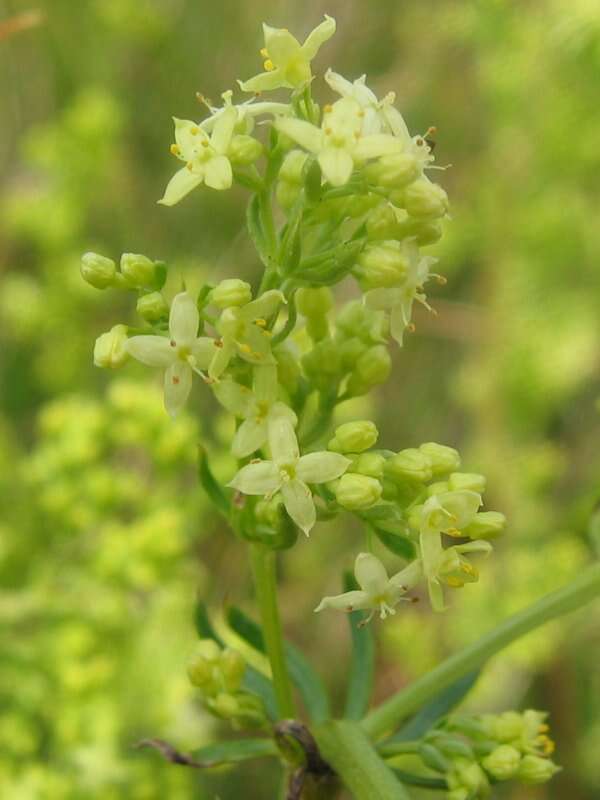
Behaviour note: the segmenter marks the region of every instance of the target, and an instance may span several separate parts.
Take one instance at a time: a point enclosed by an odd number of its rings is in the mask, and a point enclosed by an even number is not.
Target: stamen
[[[170,149],[171,154],[175,156],[179,156],[180,154],[180,147],[176,144],[171,144]]]
[[[264,63],[264,67],[265,71],[273,71],[275,68],[273,63],[271,59],[267,59]]]
[[[177,376],[173,376],[172,378],[172,382],[174,385],[178,385],[180,382],[180,378]]]
[[[414,333],[416,330],[416,325],[412,322],[407,324],[406,328],[409,333]]]
[[[193,126],[190,130],[191,135],[196,135],[199,133],[199,129],[197,126]]]
[[[257,326],[262,327],[266,327],[267,323],[265,319],[263,318],[257,318],[259,319],[255,319],[254,322]]]
[[[323,109],[323,112],[326,113],[331,113],[332,109],[333,111],[333,106],[330,104],[326,104]]]
[[[269,58],[269,54],[267,48],[262,48],[260,51],[260,55],[265,59]]]

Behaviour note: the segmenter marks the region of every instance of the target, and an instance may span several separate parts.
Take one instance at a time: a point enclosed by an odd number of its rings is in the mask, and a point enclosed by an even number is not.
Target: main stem
[[[296,715],[291,685],[286,665],[277,598],[276,567],[276,556],[274,551],[259,543],[254,543],[250,545],[252,571],[266,649],[270,663],[274,687],[280,718],[292,718]]]
[[[567,586],[544,597],[529,607],[509,618],[473,644],[452,656],[421,678],[417,680],[372,711],[362,722],[363,729],[372,738],[377,738],[393,730],[403,718],[414,712],[441,691],[470,671],[481,666],[486,660],[520,637],[547,622],[577,609],[600,595],[600,564],[595,564]]]

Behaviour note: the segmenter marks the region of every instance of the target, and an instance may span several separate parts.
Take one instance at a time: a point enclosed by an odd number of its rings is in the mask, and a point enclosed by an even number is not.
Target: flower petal
[[[233,176],[231,165],[227,157],[223,155],[217,155],[209,160],[205,166],[205,175],[204,179],[207,186],[220,191],[229,189],[232,186]]]
[[[274,90],[281,87],[293,88],[285,78],[282,70],[275,69],[271,71],[260,73],[245,81],[238,81],[239,85],[242,91],[246,92],[261,93],[261,92]]]
[[[350,612],[354,610],[363,610],[371,608],[371,601],[369,595],[365,592],[358,590],[354,590],[335,596],[324,597],[315,609],[315,613],[328,608]]]
[[[231,446],[231,450],[234,456],[238,458],[243,458],[253,453],[262,447],[267,440],[268,429],[266,420],[253,418],[245,419],[236,432]]]
[[[356,558],[354,570],[356,579],[362,590],[373,598],[385,595],[386,590],[388,583],[388,578],[386,570],[383,564],[377,557],[370,553],[358,553]]]
[[[438,567],[443,556],[444,551],[442,545],[441,533],[433,532],[420,532],[420,552],[424,574],[429,578],[433,578],[437,573]]]
[[[276,28],[267,25],[263,25],[265,44],[270,59],[276,67],[284,67],[291,60],[297,58],[301,50],[301,46],[297,39],[286,29]]]
[[[167,368],[165,373],[164,386],[164,401],[167,412],[173,417],[178,413],[185,404],[189,396],[192,385],[192,371],[188,363],[181,360],[177,360]]]
[[[343,76],[335,72],[330,67],[326,72],[324,78],[331,89],[342,97],[347,96],[354,96],[354,84],[343,77]]]
[[[268,426],[268,439],[273,459],[276,463],[288,465],[293,464],[299,459],[299,452],[297,438],[293,426],[288,418],[284,416],[277,416],[269,419]]]
[[[369,159],[401,152],[403,149],[402,141],[388,134],[372,134],[374,135],[365,136],[360,139],[355,146],[353,154],[356,159],[363,160]]]
[[[195,149],[198,142],[198,138],[199,128],[198,124],[189,120],[184,120],[173,117],[175,128],[175,140],[180,149],[182,157],[187,160],[191,157],[191,152]]]
[[[319,154],[318,161],[324,176],[332,186],[341,186],[347,183],[351,175],[354,168],[354,163],[352,158],[347,151],[338,147],[328,147]]]
[[[149,366],[160,367],[166,367],[174,361],[176,357],[174,350],[168,338],[161,336],[147,335],[141,335],[128,338],[125,344],[126,351],[135,359]]]
[[[333,36],[336,30],[336,20],[326,14],[324,21],[317,26],[307,37],[301,48],[303,56],[309,61],[313,59],[322,45]]]
[[[264,402],[269,404],[274,403],[277,397],[278,388],[277,367],[275,364],[255,367],[253,371],[253,386],[255,395],[258,402]]]
[[[379,288],[368,291],[365,295],[365,305],[369,308],[376,310],[387,310],[391,309],[399,303],[402,295],[398,289],[390,288]]]
[[[399,589],[408,590],[415,586],[423,577],[423,567],[420,559],[415,559],[402,570],[390,577],[389,584]]]
[[[317,153],[322,149],[322,134],[321,129],[304,120],[281,117],[275,120],[275,127],[280,131],[292,139],[297,143],[310,152]]]
[[[432,609],[437,612],[442,612],[446,609],[442,587],[438,579],[430,579],[428,582],[428,591]]]
[[[225,109],[218,117],[214,125],[210,141],[211,145],[219,155],[224,155],[228,150],[233,134],[234,129],[237,119],[237,110],[232,106]]]
[[[342,455],[337,453],[324,451],[307,454],[301,457],[298,462],[297,467],[297,474],[300,480],[310,483],[322,483],[334,480],[342,475],[350,465],[351,461]]]
[[[170,312],[169,323],[169,332],[172,339],[180,346],[191,346],[196,340],[199,322],[199,313],[195,302],[191,295],[187,292],[180,292],[173,299]]]
[[[236,346],[233,340],[224,337],[220,342],[215,344],[215,351],[208,369],[208,373],[210,378],[217,380],[226,369],[235,352]]]
[[[408,316],[406,305],[401,303],[392,308],[390,319],[390,333],[392,337],[398,344],[401,348],[403,345],[403,337],[407,326],[406,319],[410,320],[410,316],[412,308],[412,302],[408,307]]]
[[[195,361],[195,365],[198,369],[207,370],[215,354],[215,340],[209,337],[200,337],[195,340],[191,346],[191,350]]]
[[[298,527],[308,536],[310,531],[316,522],[316,511],[312,495],[307,485],[298,479],[293,479],[281,485],[281,491],[285,507],[289,515]]]
[[[267,319],[275,313],[285,301],[284,295],[279,290],[269,290],[255,300],[248,303],[240,310],[241,317],[247,321],[254,321],[260,319]]]
[[[244,337],[237,342],[240,356],[245,360],[256,365],[266,365],[275,363],[271,352],[270,337],[266,331],[250,322],[247,326]]]
[[[216,397],[220,404],[236,416],[247,417],[254,404],[254,395],[250,389],[230,379],[226,379],[215,384],[213,388]]]
[[[265,495],[275,491],[279,488],[281,482],[278,467],[271,461],[262,461],[255,463],[251,463],[243,467],[227,485],[245,494],[252,495]]]
[[[168,206],[172,206],[176,204],[195,188],[203,182],[203,175],[195,173],[184,167],[173,175],[166,188],[164,195],[157,203]]]

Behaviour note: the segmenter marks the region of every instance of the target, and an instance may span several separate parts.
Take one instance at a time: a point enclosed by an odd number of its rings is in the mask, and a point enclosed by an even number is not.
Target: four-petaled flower
[[[391,288],[378,288],[368,291],[365,296],[365,303],[370,309],[390,311],[390,333],[397,343],[402,346],[404,333],[411,323],[412,307],[415,300],[430,310],[423,287],[431,275],[430,268],[438,260],[430,256],[421,257],[418,246],[413,238],[403,243],[403,248],[407,253],[409,267],[407,273],[400,286]]]
[[[344,97],[333,104],[324,107],[323,120],[320,128],[304,120],[283,117],[276,119],[275,126],[281,131],[310,152],[316,155],[324,177],[334,186],[341,186],[348,181],[355,166],[370,159],[401,152],[403,147],[402,141],[386,133],[363,135],[363,122],[365,112],[353,97]]]
[[[186,163],[185,167],[175,173],[166,188],[164,196],[158,202],[164,205],[171,206],[177,203],[197,186],[204,182],[207,186],[219,190],[231,188],[233,176],[231,164],[227,156],[237,119],[237,112],[233,106],[224,110],[215,120],[210,137],[202,126],[191,121],[174,118],[176,143],[172,145],[171,152],[178,158]]]
[[[265,71],[244,82],[239,82],[243,92],[259,92],[272,90],[283,87],[288,88],[298,88],[312,79],[310,63],[322,45],[335,33],[336,24],[334,19],[326,15],[324,20],[310,33],[302,45],[298,41],[287,29],[279,29],[263,24],[265,45],[260,54],[265,58],[264,65]]]
[[[191,390],[193,370],[202,375],[202,370],[206,370],[215,354],[215,341],[208,337],[198,337],[199,313],[193,298],[186,292],[182,292],[174,297],[171,307],[169,322],[169,336],[145,335],[134,336],[127,340],[126,347],[128,353],[137,360],[149,366],[166,368],[164,383],[164,397],[166,409],[171,416],[175,416],[185,403]]]
[[[341,476],[350,464],[350,460],[339,454],[331,452],[315,452],[300,456],[297,439],[290,419],[285,416],[278,416],[269,421],[268,437],[272,460],[256,461],[244,466],[228,485],[244,494],[272,496],[280,490],[287,513],[307,536],[316,521],[316,511],[311,491],[308,485],[329,482]]]
[[[227,367],[232,357],[237,353],[243,359],[255,365],[266,365],[274,362],[270,344],[271,332],[266,328],[268,320],[286,300],[280,291],[270,290],[257,299],[242,306],[225,308],[216,326],[222,338],[218,344],[219,350],[211,362],[208,370],[210,378],[217,380]]]
[[[369,553],[359,553],[356,559],[354,571],[360,590],[354,590],[335,596],[325,597],[314,611],[318,612],[328,607],[349,612],[356,610],[371,610],[371,614],[365,622],[369,622],[377,610],[382,620],[388,615],[395,615],[395,605],[405,598],[407,591],[419,582],[423,574],[421,561],[416,559],[403,569],[389,578],[382,562],[375,556]]]
[[[279,417],[287,418],[294,427],[297,423],[297,418],[294,412],[285,404],[277,400],[277,369],[275,365],[254,367],[254,391],[232,380],[224,380],[214,383],[214,392],[220,403],[229,411],[244,420],[235,433],[231,448],[232,454],[238,458],[244,458],[262,447],[267,440],[269,423]]]

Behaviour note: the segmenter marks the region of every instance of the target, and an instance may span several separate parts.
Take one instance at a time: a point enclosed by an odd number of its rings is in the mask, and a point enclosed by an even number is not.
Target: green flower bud
[[[297,309],[305,317],[312,317],[325,315],[333,308],[333,296],[329,287],[320,287],[318,288],[302,288],[297,291],[295,296]]]
[[[111,259],[92,252],[87,252],[82,256],[80,269],[83,279],[89,284],[95,288],[100,289],[104,289],[114,285],[116,274],[116,263]]]
[[[148,294],[142,295],[138,298],[136,309],[139,315],[145,320],[152,323],[168,318],[169,314],[169,308],[164,298],[160,292],[153,292]]]
[[[246,666],[244,659],[240,653],[234,650],[226,649],[221,655],[219,661],[220,668],[226,689],[231,692],[238,690],[245,672]]]
[[[120,265],[121,273],[129,286],[140,289],[145,288],[154,287],[158,278],[157,271],[157,264],[142,254],[125,253],[121,256]]]
[[[337,502],[343,507],[349,510],[361,510],[369,508],[380,500],[382,493],[382,487],[380,483],[377,479],[363,475],[352,473],[345,473],[339,480],[335,493]]]
[[[384,313],[375,311],[364,306],[361,301],[357,300],[349,303],[340,310],[336,320],[336,328],[348,338],[358,338],[368,344],[376,344],[384,341],[388,332],[388,328]]]
[[[442,217],[447,213],[449,206],[448,197],[444,189],[440,186],[430,181],[426,178],[420,178],[408,186],[404,192],[404,206],[407,212],[413,217],[429,219],[434,219]]]
[[[504,743],[511,742],[519,738],[524,734],[525,726],[522,715],[515,711],[508,711],[498,715],[483,715],[481,721],[484,727],[486,735],[493,739]]]
[[[262,144],[251,136],[242,134],[234,136],[232,139],[227,152],[227,156],[232,164],[245,166],[253,163],[262,155],[263,149]]]
[[[424,505],[425,504],[419,504],[412,507],[409,511],[407,520],[410,527],[414,530],[420,530]]]
[[[444,481],[438,481],[427,486],[426,491],[428,496],[433,496],[449,490],[448,483]]]
[[[385,477],[385,474],[383,480],[381,481],[382,485],[382,498],[390,502],[396,502],[398,499],[398,488],[397,484],[393,481]]]
[[[278,381],[290,395],[294,395],[298,389],[300,374],[300,369],[297,356],[286,346],[284,345],[275,349],[274,356],[277,362],[278,374]]]
[[[194,655],[199,658],[203,658],[212,663],[216,663],[220,659],[222,651],[217,642],[212,639],[206,638],[201,640],[197,643]]]
[[[541,784],[550,780],[560,769],[551,759],[544,758],[532,755],[525,755],[520,764],[517,774],[518,779],[527,784]]]
[[[511,779],[516,773],[519,767],[521,760],[521,753],[515,748],[509,745],[500,745],[488,756],[482,760],[482,766],[491,776],[497,780],[502,781]]]
[[[211,711],[223,719],[230,720],[236,717],[240,710],[240,705],[235,695],[229,693],[221,692],[216,697],[209,701],[208,705]]]
[[[397,238],[398,222],[396,212],[389,203],[382,203],[371,211],[368,215],[366,221],[367,235],[370,240],[389,240]]]
[[[93,356],[95,365],[102,368],[106,368],[115,369],[121,367],[128,359],[128,354],[125,346],[127,341],[127,326],[120,324],[113,327],[110,331],[105,333],[98,337],[95,343]]]
[[[391,358],[386,347],[381,344],[367,349],[358,360],[348,382],[347,391],[350,396],[359,396],[367,393],[375,386],[385,382],[389,377],[391,370]]]
[[[368,167],[366,171],[369,179],[378,185],[390,189],[399,189],[404,187],[416,180],[419,176],[420,172],[420,166],[415,156],[410,153],[397,153],[381,157],[378,161]]]
[[[351,472],[372,477],[381,480],[384,474],[385,458],[377,453],[370,452],[368,453],[363,453],[357,456],[349,468]]]
[[[460,457],[458,451],[453,448],[432,442],[421,444],[419,450],[430,458],[432,465],[433,476],[442,476],[457,470],[460,468]]]
[[[321,341],[329,335],[330,331],[329,324],[326,316],[315,316],[307,318],[306,327],[307,332],[311,339],[316,342]]]
[[[303,170],[309,154],[297,149],[294,149],[287,153],[281,165],[279,172],[279,180],[295,184],[301,186],[303,179]]]
[[[329,338],[320,341],[307,353],[302,358],[302,365],[307,376],[314,384],[318,389],[326,389],[330,388],[332,381],[337,379],[341,371],[341,366],[339,354],[336,344]]]
[[[387,460],[385,468],[386,476],[398,482],[407,481],[427,482],[431,479],[433,472],[431,459],[426,454],[415,448],[408,448],[401,451]]]
[[[235,717],[236,727],[245,727],[254,728],[263,726],[267,719],[266,713],[263,702],[259,697],[248,692],[237,692],[236,697],[238,705],[237,711]]]
[[[380,204],[382,198],[377,194],[367,194],[363,195],[355,194],[346,199],[345,207],[344,210],[346,215],[355,218],[361,217],[371,209]]]
[[[376,288],[398,286],[406,277],[410,265],[405,251],[400,241],[390,240],[367,245],[358,258],[354,273],[361,286],[365,290]]]
[[[187,668],[187,673],[190,681],[193,685],[203,689],[214,682],[214,666],[208,661],[202,657],[194,656],[190,661]]]
[[[483,475],[472,473],[466,473],[454,472],[449,477],[448,482],[448,487],[451,491],[464,489],[473,491],[481,494],[485,491],[486,485],[486,479]]]
[[[343,453],[360,453],[370,448],[376,443],[378,436],[378,431],[374,423],[368,420],[364,420],[346,423],[338,427],[335,432],[334,438],[329,442],[328,449]]]
[[[290,182],[285,180],[278,180],[276,187],[276,198],[278,203],[284,211],[289,211],[295,204],[299,197],[301,188],[299,184]]]
[[[505,529],[507,521],[505,515],[499,512],[490,511],[488,512],[478,512],[470,524],[464,528],[463,534],[473,539],[494,539],[501,535]]]
[[[210,293],[210,302],[222,310],[230,307],[238,307],[247,304],[252,298],[251,288],[250,284],[239,279],[227,279],[220,282]]]
[[[349,339],[343,339],[338,345],[342,367],[343,367],[344,371],[350,371],[355,365],[357,361],[366,350],[367,346],[362,340],[357,337],[354,337]]]
[[[395,238],[401,239],[414,237],[418,246],[425,246],[436,243],[441,238],[443,230],[440,220],[430,220],[411,217],[405,210],[397,211],[396,217],[397,221],[395,231]],[[403,192],[390,194],[390,200],[402,205],[404,201],[404,196]]]

